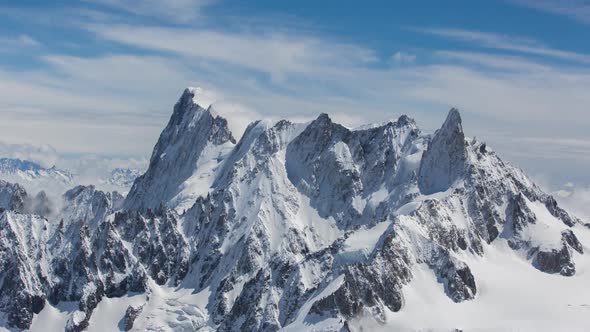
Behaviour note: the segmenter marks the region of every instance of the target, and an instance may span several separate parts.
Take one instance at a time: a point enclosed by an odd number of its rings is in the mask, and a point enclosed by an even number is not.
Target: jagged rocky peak
[[[82,222],[91,226],[93,229],[109,215],[121,208],[124,197],[117,192],[105,192],[98,190],[92,185],[87,186],[79,185],[68,191],[63,195],[63,206],[59,214],[58,218],[69,223]]]
[[[47,220],[38,216],[23,214],[9,210],[0,212],[0,309],[7,320],[8,324],[21,330],[27,329],[30,325],[34,314],[38,314],[43,308],[46,297],[43,283],[47,277],[47,271],[43,268],[47,266],[46,247],[48,231]]]
[[[5,210],[25,211],[27,203],[29,198],[27,193],[25,189],[19,184],[15,184],[0,180],[0,209]]]
[[[286,165],[289,179],[300,191],[311,198],[311,203],[323,217],[332,216],[347,223],[360,221],[360,217],[366,205],[363,201],[376,192],[394,186],[399,182],[406,181],[406,176],[411,170],[406,172],[401,166],[405,158],[415,152],[415,145],[420,133],[414,121],[406,116],[401,116],[398,120],[357,130],[351,130],[332,121],[327,114],[322,114],[312,122],[287,146]]]
[[[77,308],[63,313],[67,331],[82,331],[104,314],[104,298],[118,297],[121,320],[110,325],[112,329],[141,330],[183,330],[254,331],[345,330],[363,317],[385,324],[404,317],[390,312],[415,310],[416,298],[442,298],[443,308],[481,296],[478,291],[494,292],[495,275],[514,267],[527,279],[543,273],[559,274],[575,280],[587,270],[585,257],[590,231],[529,180],[522,171],[505,163],[481,142],[465,140],[459,111],[452,109],[442,127],[432,135],[422,134],[413,119],[406,116],[382,124],[350,129],[336,123],[325,113],[309,123],[256,121],[250,124],[236,145],[224,119],[197,104],[194,89],[186,89],[175,107],[171,118],[155,146],[148,170],[136,180],[122,210],[117,211],[121,195],[100,192],[91,186],[78,186],[63,195],[64,205],[55,221],[10,211],[0,215],[0,310],[8,319],[8,325],[24,329],[36,324],[33,316],[45,307],[66,301],[78,303]],[[541,277],[543,287],[549,287],[555,278]],[[474,306],[490,297],[483,296]]]
[[[0,180],[0,210],[9,210],[21,213],[29,213],[44,217],[51,215],[54,211],[54,204],[44,191],[39,191],[36,195],[31,197],[27,192],[25,188],[18,184],[15,184]]]
[[[213,180],[213,175],[218,165],[235,143],[235,139],[229,129],[226,119],[215,114],[210,106],[206,109],[199,105],[196,100],[197,88],[187,88],[175,105],[173,113],[168,124],[161,134],[152,154],[147,171],[135,181],[128,195],[124,205],[125,209],[154,209],[163,203],[173,207],[182,207],[190,202],[200,195],[207,192]]]
[[[449,111],[447,118],[441,128],[436,131],[423,155],[418,176],[418,184],[420,189],[423,194],[430,194],[447,190],[458,180],[464,175],[466,168],[467,154],[465,138],[462,126],[462,122],[460,114],[458,110],[454,108]]]

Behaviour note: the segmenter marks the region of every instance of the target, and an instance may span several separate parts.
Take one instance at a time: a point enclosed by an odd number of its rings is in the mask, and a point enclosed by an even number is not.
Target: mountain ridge
[[[480,273],[480,262],[502,249],[505,265],[517,260],[521,269],[577,281],[587,275],[588,229],[527,177],[523,171],[502,161],[485,143],[465,140],[460,113],[453,108],[441,128],[432,135],[423,134],[412,119],[404,115],[383,125],[351,130],[333,122],[326,113],[305,125],[283,120],[273,123],[258,121],[251,124],[236,143],[224,119],[197,104],[194,89],[185,89],[153,151],[147,171],[136,180],[124,203],[121,197],[101,192],[91,186],[74,188],[64,198],[70,203],[61,211],[62,221],[52,221],[8,209],[0,215],[6,229],[41,244],[31,249],[8,235],[0,236],[0,264],[6,267],[0,289],[11,289],[12,298],[0,297],[0,312],[6,313],[8,325],[22,328],[35,327],[35,315],[64,301],[77,301],[78,307],[64,318],[66,331],[92,329],[94,316],[102,314],[104,301],[125,301],[125,295],[134,294],[133,303],[117,312],[123,325],[142,330],[173,329],[236,331],[243,330],[262,331],[320,329],[332,331],[351,330],[364,318],[385,326],[396,323],[396,314],[403,314],[415,291],[412,285],[425,273],[433,274],[437,291],[453,306],[478,301],[481,283],[488,286],[488,275]],[[34,229],[18,226],[24,223],[37,225]]]

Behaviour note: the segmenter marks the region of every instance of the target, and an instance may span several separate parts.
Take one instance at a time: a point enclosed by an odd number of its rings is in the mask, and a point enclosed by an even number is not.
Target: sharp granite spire
[[[227,120],[213,113],[210,106],[207,110],[196,103],[195,96],[198,88],[186,88],[175,106],[168,124],[161,134],[152,154],[149,166],[145,174],[136,179],[127,197],[124,205],[124,209],[154,209],[163,204],[182,208],[186,202],[192,204],[197,197],[208,192],[213,180],[213,170],[229,150],[233,148],[235,141],[228,127]],[[186,185],[187,181],[192,183],[188,188]]]
[[[441,128],[437,130],[428,145],[428,149],[424,152],[418,175],[418,183],[420,190],[423,194],[430,194],[447,190],[464,174],[467,157],[467,153],[461,118],[459,111],[453,107],[449,112],[447,117]]]

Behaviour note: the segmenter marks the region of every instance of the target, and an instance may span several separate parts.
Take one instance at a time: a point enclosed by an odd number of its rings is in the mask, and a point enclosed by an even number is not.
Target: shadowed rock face
[[[324,217],[332,216],[346,223],[360,218],[363,211],[352,205],[356,197],[367,197],[384,186],[389,187],[404,180],[400,173],[400,159],[413,148],[412,143],[418,138],[419,132],[414,121],[404,116],[397,120],[375,128],[353,131],[333,122],[327,114],[322,114],[288,145],[286,152],[286,166],[289,180],[296,186],[299,191],[311,198],[311,204]]]
[[[571,229],[562,231],[562,236],[561,247],[557,249],[548,250],[537,250],[534,260],[535,266],[541,271],[549,273],[558,273],[564,276],[573,276],[576,272],[575,264],[572,256],[573,250],[583,255],[583,247]]]
[[[182,184],[196,172],[198,163],[203,162],[203,158],[218,158],[223,150],[224,145],[232,145],[236,143],[227,125],[227,120],[214,114],[211,107],[205,109],[195,103],[195,90],[188,87],[174,107],[174,111],[167,126],[161,134],[152,154],[148,169],[145,174],[136,179],[124,203],[124,208],[130,210],[138,210],[155,209],[160,205],[166,203],[180,193]]]
[[[445,191],[456,181],[462,178],[465,175],[467,155],[465,137],[463,131],[461,118],[458,110],[452,109],[449,113],[444,123],[440,129],[436,131],[429,144],[428,149],[424,152],[418,176],[418,184],[420,189],[423,194],[430,194]]]
[[[22,213],[27,207],[27,202],[29,199],[28,195],[26,191],[22,186],[18,184],[14,184],[1,180],[0,181],[0,209],[7,210],[21,211]]]
[[[521,257],[528,252],[531,269],[568,276],[575,273],[575,252],[583,255],[583,247],[573,230],[579,221],[560,208],[519,170],[505,163],[483,142],[465,142],[459,111],[451,110],[443,126],[432,137],[421,134],[414,121],[405,116],[382,125],[353,131],[337,124],[324,114],[308,124],[295,124],[285,120],[272,124],[262,121],[251,124],[235,147],[226,121],[194,103],[194,90],[187,89],[174,108],[174,113],[156,145],[147,172],[137,179],[121,210],[121,195],[101,192],[90,186],[76,187],[66,193],[56,221],[17,211],[26,194],[11,185],[0,216],[0,310],[8,317],[10,325],[22,329],[29,327],[34,316],[48,302],[77,301],[79,310],[68,317],[68,331],[84,331],[101,299],[149,290],[150,285],[166,285],[209,294],[206,306],[193,312],[193,329],[209,325],[221,331],[276,331],[287,326],[303,326],[320,318],[333,317],[345,327],[359,315],[369,315],[381,322],[387,320],[386,312],[403,310],[405,287],[412,281],[416,268],[431,270],[444,293],[454,302],[468,301],[478,296],[478,276],[462,258],[466,253],[485,256],[486,244],[505,240]],[[174,208],[178,194],[196,177],[209,185],[204,194],[191,196],[191,207],[181,213]],[[549,214],[562,242],[552,247],[535,234],[534,227],[547,225],[541,216]],[[150,306],[127,308],[118,328],[129,330]]]
[[[125,314],[120,323],[119,326],[123,331],[130,331],[133,327],[134,322],[141,313],[143,308],[143,306],[136,307],[130,306],[126,309]]]
[[[44,306],[46,297],[43,286],[44,280],[43,276],[36,273],[41,270],[46,249],[44,244],[47,240],[46,233],[36,231],[46,227],[47,221],[37,216],[23,215],[13,211],[5,211],[0,214],[0,309],[6,314],[9,325],[22,329],[28,328],[34,315],[40,312]],[[27,242],[22,244],[21,240]]]

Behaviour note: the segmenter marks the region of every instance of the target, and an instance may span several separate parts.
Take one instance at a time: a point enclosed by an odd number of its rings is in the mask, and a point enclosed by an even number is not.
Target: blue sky
[[[467,133],[489,142],[502,156],[553,187],[569,181],[589,186],[590,150],[590,95],[587,91],[590,84],[590,4],[584,0],[426,1],[312,1],[158,0],[7,1],[0,6],[0,140],[7,151],[46,145],[64,158],[91,154],[107,158],[145,160],[169,116],[172,105],[185,86],[202,86],[202,103],[210,103],[229,120],[237,136],[249,121],[259,118],[288,118],[305,122],[326,111],[336,120],[350,126],[393,119],[404,113],[414,117],[426,132],[438,128],[450,106],[461,109]]]

